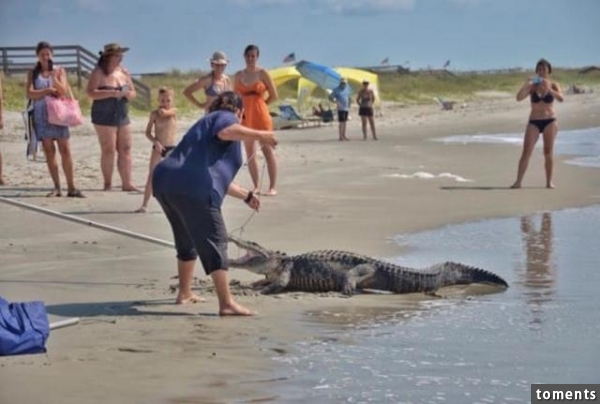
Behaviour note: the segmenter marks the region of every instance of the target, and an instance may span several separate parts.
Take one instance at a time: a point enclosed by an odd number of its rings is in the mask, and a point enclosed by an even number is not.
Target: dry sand
[[[254,277],[243,271],[232,271],[232,277],[240,282],[233,287],[239,301],[259,311],[258,317],[238,319],[216,317],[216,299],[202,271],[198,270],[198,291],[208,298],[208,303],[184,306],[173,305],[174,252],[170,249],[0,203],[0,295],[11,301],[44,300],[52,320],[80,316],[80,324],[51,332],[46,355],[0,358],[0,403],[185,403],[277,400],[270,391],[275,365],[269,358],[294,350],[294,341],[318,338],[318,333],[304,323],[304,312],[328,310],[343,305],[359,313],[371,308],[409,305],[421,296],[358,296],[348,299],[335,295],[288,294],[280,296],[260,296],[246,287]],[[458,134],[519,132],[524,129],[529,107],[499,93],[478,103],[460,104],[451,112],[433,106],[404,108],[393,104],[383,106],[384,117],[377,118],[380,141],[362,141],[357,114],[349,124],[350,142],[337,142],[336,126],[279,132],[280,196],[262,199],[263,209],[254,216],[241,201],[228,199],[223,208],[229,230],[233,232],[249,220],[242,235],[269,247],[294,253],[327,248],[342,249],[382,257],[402,254],[402,248],[389,240],[396,234],[434,228],[453,223],[600,203],[600,177],[597,169],[570,166],[556,158],[556,190],[545,190],[541,152],[537,149],[521,190],[507,189],[514,180],[520,149],[509,145],[445,145],[429,139]],[[44,198],[51,185],[44,162],[26,161],[20,114],[6,112],[6,128],[0,135],[7,185],[0,188],[1,196],[171,241],[170,229],[154,200],[147,215],[130,213],[140,205],[142,194],[100,191],[99,149],[92,127],[88,124],[75,130],[72,139],[77,184],[87,195],[88,199]],[[566,129],[600,126],[600,98],[595,93],[568,97],[565,103],[557,106],[560,126]],[[134,179],[140,187],[145,181],[150,146],[143,134],[146,119],[134,119]],[[473,181],[460,183],[450,178],[406,179],[397,177],[418,172],[451,173]],[[246,169],[237,178],[244,186],[250,183]],[[179,128],[182,133],[192,120],[180,119]]]

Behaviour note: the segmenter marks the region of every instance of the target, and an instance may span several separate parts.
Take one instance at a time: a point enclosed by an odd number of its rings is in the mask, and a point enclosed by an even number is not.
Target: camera
[[[534,76],[531,80],[531,81],[533,85],[537,85],[541,84],[542,80],[540,76]]]

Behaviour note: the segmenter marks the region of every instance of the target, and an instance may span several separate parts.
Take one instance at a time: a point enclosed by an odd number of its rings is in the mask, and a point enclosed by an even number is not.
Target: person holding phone
[[[107,191],[112,189],[112,178],[115,162],[115,155],[117,155],[117,168],[122,181],[122,191],[140,191],[132,184],[132,138],[130,120],[128,114],[128,102],[137,96],[130,74],[121,64],[123,56],[129,49],[116,43],[108,43],[101,52],[97,66],[91,73],[87,89],[87,94],[93,101],[91,111],[91,116],[99,141],[101,149],[101,169],[104,181],[103,189]]]
[[[553,180],[553,154],[554,144],[558,131],[558,126],[554,106],[554,100],[562,102],[564,98],[560,85],[550,79],[552,68],[550,63],[546,59],[541,59],[537,62],[535,70],[536,75],[525,82],[519,90],[516,96],[516,100],[521,101],[528,97],[530,98],[531,111],[525,132],[522,152],[518,166],[517,179],[510,188],[521,188],[523,178],[527,169],[532,153],[541,133],[544,145],[543,149],[545,163],[546,187],[551,189],[555,187]]]
[[[37,44],[36,51],[38,61],[32,70],[28,72],[26,85],[27,97],[33,101],[33,124],[37,138],[41,139],[48,169],[55,188],[45,196],[50,197],[58,197],[62,196],[56,153],[57,145],[68,187],[67,197],[85,197],[74,185],[74,166],[71,152],[69,128],[65,126],[53,125],[48,120],[46,97],[53,97],[64,96],[67,91],[67,79],[65,70],[60,67],[55,67],[52,62],[53,50],[49,43],[42,41]]]

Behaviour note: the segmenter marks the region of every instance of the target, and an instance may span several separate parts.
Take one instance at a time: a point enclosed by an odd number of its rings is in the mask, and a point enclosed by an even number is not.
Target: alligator
[[[264,286],[260,293],[269,294],[287,291],[320,292],[340,292],[346,295],[352,295],[358,291],[375,290],[397,293],[414,293],[419,292],[432,293],[445,286],[479,283],[508,288],[507,282],[499,276],[488,271],[456,262],[444,262],[420,269],[409,268],[351,252],[332,250],[317,251],[291,256],[283,252],[268,250],[255,242],[241,239],[230,235],[229,240],[246,253],[242,256],[228,261],[230,267],[245,269],[260,275],[264,275],[265,279],[255,284]]]

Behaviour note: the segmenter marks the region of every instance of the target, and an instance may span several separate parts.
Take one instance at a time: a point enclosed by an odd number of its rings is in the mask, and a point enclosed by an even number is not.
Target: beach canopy
[[[269,71],[274,82],[275,86],[279,86],[291,80],[298,80],[297,95],[297,103],[301,107],[306,101],[319,86],[312,81],[302,76],[295,65],[277,68]],[[343,67],[333,68],[339,75],[347,80],[351,87],[355,89],[359,88],[365,80],[369,82],[369,87],[374,91],[376,99],[376,104],[380,103],[378,87],[378,75],[365,70]]]
[[[20,303],[10,303],[0,296],[0,356],[41,353],[46,352],[45,345],[50,332],[50,327],[44,302],[38,301]]]

